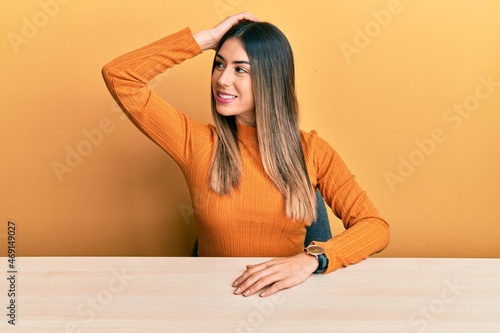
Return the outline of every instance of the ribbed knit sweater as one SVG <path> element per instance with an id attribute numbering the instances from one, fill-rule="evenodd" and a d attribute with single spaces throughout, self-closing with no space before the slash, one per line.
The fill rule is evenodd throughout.
<path id="1" fill-rule="evenodd" d="M 210 162 L 217 143 L 217 135 L 214 125 L 204 124 L 175 109 L 149 88 L 147 83 L 156 76 L 175 65 L 203 53 L 188 27 L 178 32 L 153 43 L 119 57 L 104 66 L 102 72 L 109 91 L 124 111 L 139 129 L 168 153 L 181 168 L 191 193 L 199 245 L 198 256 L 278 257 L 291 256 L 302 252 L 308 221 L 293 221 L 285 216 L 283 196 L 265 173 L 259 153 L 256 128 L 238 124 L 238 135 L 242 164 L 242 173 L 238 189 L 225 196 L 217 194 L 209 187 L 209 176 Z M 325 201 L 344 224 L 345 230 L 327 242 L 314 242 L 325 247 L 329 262 L 327 272 L 358 262 L 386 247 L 389 240 L 389 226 L 368 198 L 335 150 L 314 131 L 308 132 L 301 131 L 301 138 L 307 168 L 312 185 L 319 189 Z"/>

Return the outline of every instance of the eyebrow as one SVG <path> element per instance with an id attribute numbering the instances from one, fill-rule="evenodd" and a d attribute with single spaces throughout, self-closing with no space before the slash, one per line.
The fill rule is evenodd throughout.
<path id="1" fill-rule="evenodd" d="M 245 64 L 250 65 L 250 62 L 248 61 L 238 60 L 240 61 L 233 61 L 233 64 Z M 223 56 L 222 56 L 218 53 L 217 52 L 216 57 L 217 57 L 221 58 L 225 63 L 226 61 Z"/>

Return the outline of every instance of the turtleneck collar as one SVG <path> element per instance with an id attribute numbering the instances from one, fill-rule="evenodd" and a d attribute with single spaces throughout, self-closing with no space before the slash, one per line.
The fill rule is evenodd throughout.
<path id="1" fill-rule="evenodd" d="M 237 126 L 238 134 L 239 139 L 244 140 L 257 140 L 257 129 L 254 127 L 241 124 L 237 122 L 236 121 Z"/>

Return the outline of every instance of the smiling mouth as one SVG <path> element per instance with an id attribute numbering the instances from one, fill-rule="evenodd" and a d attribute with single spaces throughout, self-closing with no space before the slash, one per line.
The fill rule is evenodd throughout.
<path id="1" fill-rule="evenodd" d="M 217 96 L 221 99 L 226 101 L 230 101 L 235 99 L 237 97 L 233 95 L 217 93 Z"/>

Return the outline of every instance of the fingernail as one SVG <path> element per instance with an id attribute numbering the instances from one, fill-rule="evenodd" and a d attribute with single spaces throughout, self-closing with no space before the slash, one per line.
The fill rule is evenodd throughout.
<path id="1" fill-rule="evenodd" d="M 261 297 L 265 297 L 266 296 L 266 292 L 262 292 L 259 296 Z"/>
<path id="2" fill-rule="evenodd" d="M 237 280 L 233 282 L 232 286 L 235 287 L 239 284 L 238 281 L 239 280 Z"/>
<path id="3" fill-rule="evenodd" d="M 242 294 L 245 296 L 247 296 L 250 292 L 251 291 L 247 289 L 248 290 L 244 290 L 246 291 Z"/>
<path id="4" fill-rule="evenodd" d="M 241 292 L 241 288 L 237 288 L 234 292 L 235 294 L 239 294 Z"/>

